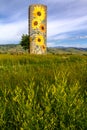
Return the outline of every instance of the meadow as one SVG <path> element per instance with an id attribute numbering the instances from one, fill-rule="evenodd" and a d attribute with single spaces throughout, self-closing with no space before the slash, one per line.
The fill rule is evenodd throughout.
<path id="1" fill-rule="evenodd" d="M 0 130 L 87 130 L 87 56 L 85 55 L 68 55 L 64 54 L 58 55 L 54 55 L 50 54 L 46 55 L 31 55 L 27 54 L 19 55 L 1 54 L 0 57 Z"/>

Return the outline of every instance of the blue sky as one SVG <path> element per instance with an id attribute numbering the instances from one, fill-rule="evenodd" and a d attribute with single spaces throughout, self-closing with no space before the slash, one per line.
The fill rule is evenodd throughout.
<path id="1" fill-rule="evenodd" d="M 31 4 L 35 3 L 39 4 L 38 3 L 47 5 L 48 10 L 47 23 L 47 46 L 51 46 L 49 47 L 56 46 L 75 47 L 86 47 L 87 49 L 87 0 L 8 0 L 1 0 L 0 3 L 0 44 L 4 44 L 19 43 L 19 42 L 21 38 L 22 34 L 28 34 L 28 6 Z"/>

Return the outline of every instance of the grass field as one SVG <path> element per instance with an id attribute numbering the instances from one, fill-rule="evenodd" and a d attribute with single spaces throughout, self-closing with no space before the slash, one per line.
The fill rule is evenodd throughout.
<path id="1" fill-rule="evenodd" d="M 8 55 L 4 54 L 3 56 L 1 53 L 0 58 L 0 130 L 87 130 L 87 56 L 83 55 L 50 55 L 52 54 L 46 55 L 27 55 L 29 54 L 21 55 Z"/>

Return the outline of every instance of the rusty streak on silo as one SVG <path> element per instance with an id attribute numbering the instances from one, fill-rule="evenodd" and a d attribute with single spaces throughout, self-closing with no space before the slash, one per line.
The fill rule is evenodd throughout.
<path id="1" fill-rule="evenodd" d="M 32 4 L 34 5 L 30 5 L 29 8 L 29 14 L 28 12 L 29 17 L 28 21 L 29 23 L 29 36 L 30 44 L 29 51 L 30 49 L 30 54 L 45 54 L 47 49 L 46 45 L 48 44 L 46 44 L 47 40 L 47 6 L 42 4 Z"/>

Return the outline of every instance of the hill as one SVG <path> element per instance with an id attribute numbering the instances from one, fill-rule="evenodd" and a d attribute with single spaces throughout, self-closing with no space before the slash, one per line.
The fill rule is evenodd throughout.
<path id="1" fill-rule="evenodd" d="M 22 47 L 21 45 L 17 44 L 8 44 L 4 45 L 0 45 L 0 52 L 1 54 L 6 53 L 4 54 L 11 53 L 9 54 L 21 53 L 25 53 L 26 52 Z"/>
<path id="2" fill-rule="evenodd" d="M 80 55 L 85 54 L 87 55 L 87 48 L 82 48 L 68 47 L 48 47 L 47 49 L 47 53 L 50 54 L 82 54 Z M 12 54 L 19 53 L 28 53 L 28 50 L 25 51 L 22 47 L 21 45 L 17 44 L 9 44 L 5 45 L 0 45 L 0 51 L 1 55 L 3 53 L 8 53 Z"/>
<path id="3" fill-rule="evenodd" d="M 57 54 L 87 54 L 87 48 L 81 48 L 67 47 L 49 47 L 48 49 L 48 53 Z"/>

